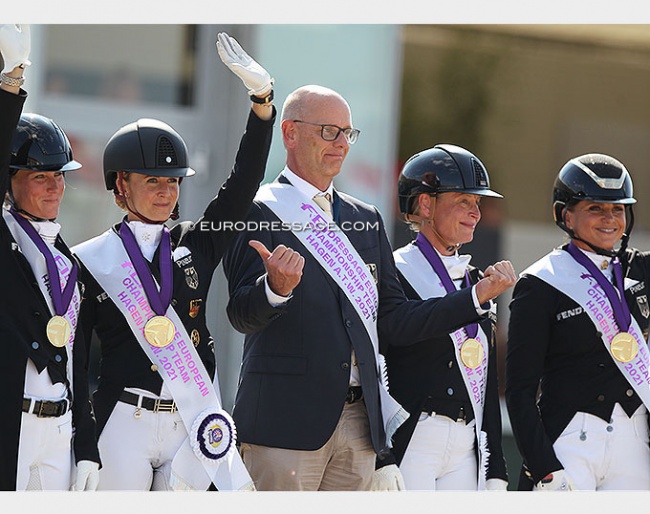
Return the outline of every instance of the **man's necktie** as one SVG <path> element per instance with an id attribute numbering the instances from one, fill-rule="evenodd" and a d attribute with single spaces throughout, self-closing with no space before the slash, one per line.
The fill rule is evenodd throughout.
<path id="1" fill-rule="evenodd" d="M 330 219 L 332 219 L 332 215 L 331 196 L 328 192 L 323 194 L 318 194 L 313 197 L 314 202 L 327 214 Z"/>

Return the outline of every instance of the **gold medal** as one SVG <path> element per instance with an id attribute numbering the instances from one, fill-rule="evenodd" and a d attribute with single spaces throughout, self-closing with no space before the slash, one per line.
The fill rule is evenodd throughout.
<path id="1" fill-rule="evenodd" d="M 479 341 L 473 338 L 469 338 L 462 343 L 460 350 L 460 357 L 463 364 L 467 367 L 473 369 L 478 368 L 482 363 L 484 356 L 484 351 L 482 346 Z"/>
<path id="2" fill-rule="evenodd" d="M 46 328 L 46 335 L 51 344 L 56 347 L 64 347 L 70 339 L 71 333 L 71 328 L 69 322 L 62 316 L 57 315 L 51 318 L 48 322 Z"/>
<path id="3" fill-rule="evenodd" d="M 624 363 L 629 362 L 637 356 L 639 348 L 638 343 L 634 336 L 627 332 L 621 332 L 612 339 L 610 346 L 611 353 L 616 360 Z"/>
<path id="4" fill-rule="evenodd" d="M 144 333 L 146 340 L 153 346 L 161 348 L 168 346 L 172 341 L 176 332 L 174 324 L 170 319 L 164 316 L 154 316 L 145 323 Z"/>

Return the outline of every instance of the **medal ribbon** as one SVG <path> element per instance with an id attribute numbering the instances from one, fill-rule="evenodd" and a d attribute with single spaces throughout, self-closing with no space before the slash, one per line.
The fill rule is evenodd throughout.
<path id="1" fill-rule="evenodd" d="M 612 258 L 612 263 L 616 285 L 620 294 L 618 294 L 611 283 L 591 260 L 570 241 L 567 249 L 568 253 L 579 263 L 586 268 L 598 283 L 608 298 L 612 307 L 614 315 L 619 331 L 628 331 L 631 323 L 631 314 L 625 299 L 621 264 L 618 257 Z"/>
<path id="2" fill-rule="evenodd" d="M 435 272 L 441 280 L 445 290 L 449 293 L 457 290 L 450 276 L 439 255 L 428 240 L 419 232 L 414 242 L 415 243 Z M 478 324 L 474 323 L 464 327 L 469 338 L 475 338 L 478 332 Z M 465 270 L 465 284 L 467 288 L 470 284 L 469 275 Z"/>
<path id="3" fill-rule="evenodd" d="M 78 267 L 73 259 L 71 270 L 66 283 L 63 289 L 61 289 L 61 278 L 53 254 L 48 246 L 28 220 L 16 212 L 12 207 L 10 212 L 17 222 L 37 247 L 45 259 L 47 268 L 51 295 L 56 316 L 62 316 L 67 312 L 74 292 L 78 271 Z"/>
<path id="4" fill-rule="evenodd" d="M 127 222 L 123 220 L 121 224 L 119 234 L 126 251 L 132 262 L 151 307 L 157 315 L 164 316 L 171 302 L 172 296 L 172 267 L 171 240 L 169 230 L 163 226 L 158 258 L 158 264 L 161 278 L 160 283 L 160 293 L 158 290 L 148 265 Z"/>

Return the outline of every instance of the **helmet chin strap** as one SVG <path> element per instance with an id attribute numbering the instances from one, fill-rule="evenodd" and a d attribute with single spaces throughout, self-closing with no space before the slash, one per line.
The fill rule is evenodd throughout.
<path id="1" fill-rule="evenodd" d="M 15 201 L 13 194 L 10 193 L 6 196 L 8 201 L 11 205 L 14 211 L 25 216 L 30 220 L 36 222 L 42 222 L 46 221 L 55 222 L 56 217 L 52 218 L 44 218 L 36 216 L 25 210 L 19 207 Z"/>
<path id="2" fill-rule="evenodd" d="M 624 253 L 628 245 L 629 238 L 634 224 L 634 216 L 632 208 L 629 208 L 630 216 L 630 222 L 621 239 L 621 243 L 618 250 L 609 250 L 596 246 L 576 235 L 574 231 L 565 224 L 565 215 L 563 212 L 562 220 L 560 226 L 569 236 L 571 239 L 579 241 L 587 245 L 597 254 L 613 258 L 619 256 Z"/>
<path id="3" fill-rule="evenodd" d="M 439 240 L 448 252 L 455 253 L 462 245 L 462 243 L 452 243 L 444 238 L 437 230 L 435 225 L 435 221 L 433 217 L 433 209 L 431 206 L 429 218 L 417 215 L 406 215 L 407 221 L 414 222 L 422 226 L 429 226 L 438 240 Z M 435 201 L 436 197 L 432 195 L 431 198 Z"/>
<path id="4" fill-rule="evenodd" d="M 126 195 L 119 192 L 123 187 L 123 172 L 119 172 L 116 183 L 116 188 L 113 192 L 116 197 L 122 200 L 127 210 L 134 215 L 141 219 L 148 224 L 156 224 L 160 225 L 166 223 L 167 220 L 159 221 L 150 219 L 139 212 L 129 204 L 128 198 Z M 178 211 L 178 201 L 168 219 L 176 220 L 179 216 Z"/>

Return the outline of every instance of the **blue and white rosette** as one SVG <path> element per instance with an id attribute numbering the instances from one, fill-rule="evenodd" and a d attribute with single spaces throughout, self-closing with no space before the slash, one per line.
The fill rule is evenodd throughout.
<path id="1" fill-rule="evenodd" d="M 194 452 L 196 456 L 206 462 L 214 464 L 219 463 L 236 450 L 236 430 L 234 421 L 230 415 L 224 410 L 220 409 L 208 408 L 197 417 L 192 426 L 190 434 L 190 441 Z"/>

